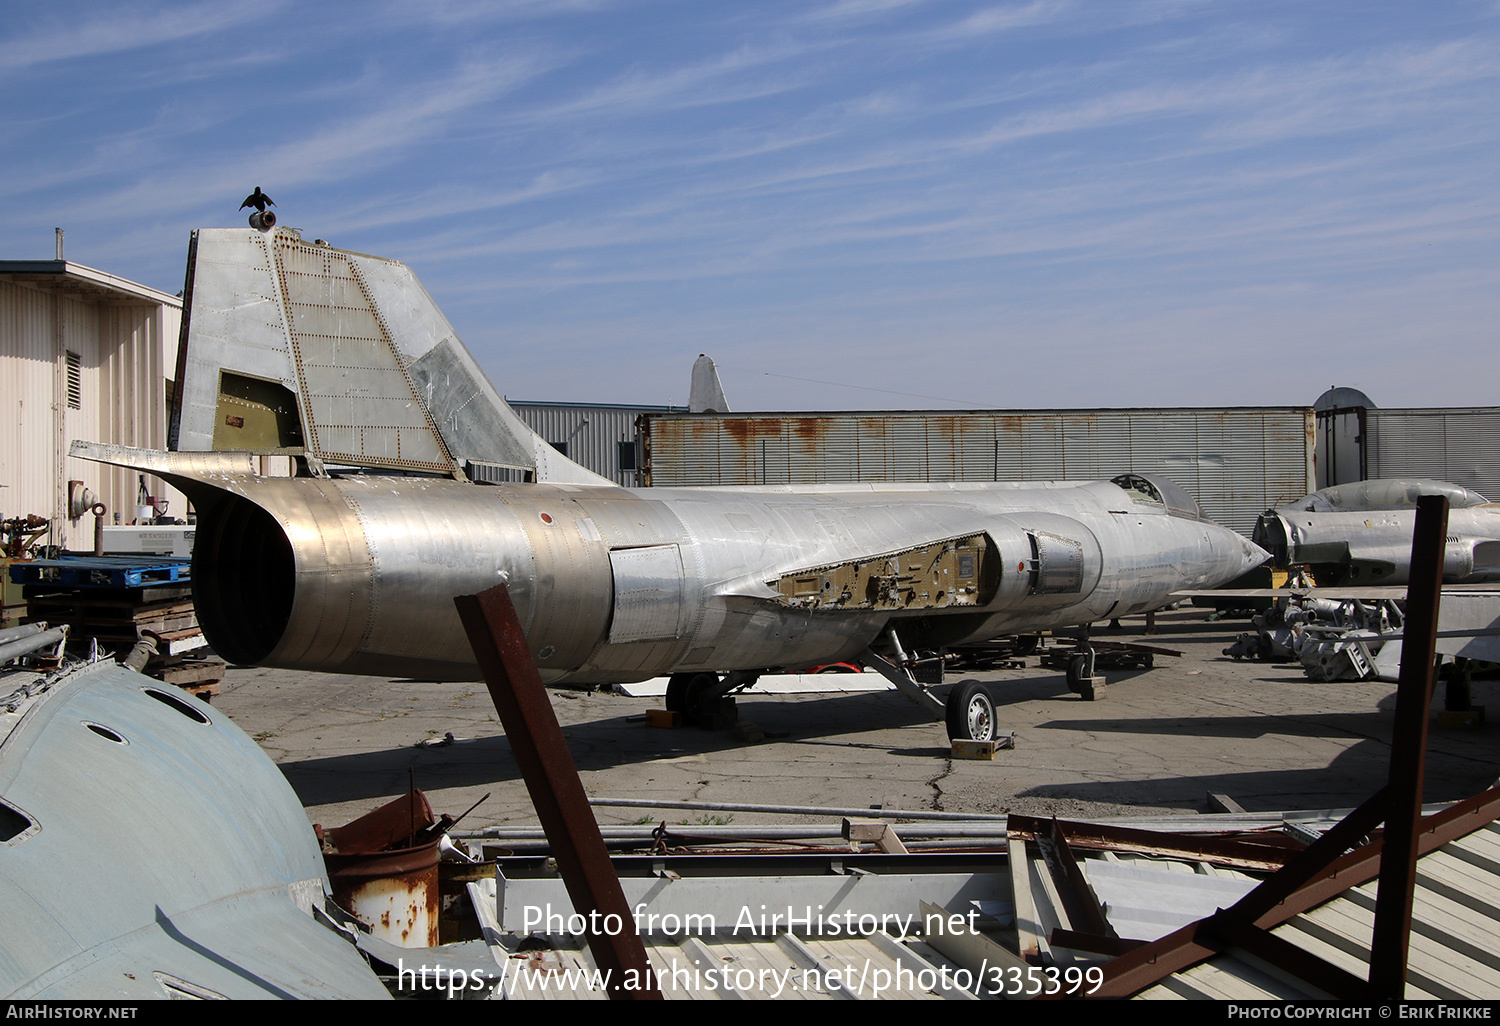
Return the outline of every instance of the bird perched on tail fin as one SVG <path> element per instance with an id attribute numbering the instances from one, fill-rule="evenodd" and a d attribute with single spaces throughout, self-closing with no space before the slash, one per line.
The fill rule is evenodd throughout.
<path id="1" fill-rule="evenodd" d="M 268 205 L 273 206 L 275 205 L 274 201 L 268 196 L 262 192 L 259 186 L 256 186 L 254 192 L 246 198 L 239 209 L 243 210 L 247 207 L 254 206 L 257 211 L 264 212 Z"/>

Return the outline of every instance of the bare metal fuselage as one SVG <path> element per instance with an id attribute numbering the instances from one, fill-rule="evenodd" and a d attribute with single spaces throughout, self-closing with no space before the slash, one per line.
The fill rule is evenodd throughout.
<path id="1" fill-rule="evenodd" d="M 400 674 L 433 679 L 474 679 L 479 675 L 451 600 L 506 581 L 543 676 L 548 682 L 591 683 L 640 679 L 667 672 L 751 670 L 854 658 L 891 625 L 908 646 L 931 646 L 1125 615 L 1159 607 L 1177 590 L 1215 586 L 1258 564 L 1265 555 L 1238 535 L 1209 522 L 1178 516 L 1110 483 L 837 486 L 635 490 L 589 485 L 482 486 L 436 478 L 356 476 L 324 479 L 276 479 L 216 474 L 212 484 L 181 478 L 201 511 L 193 568 L 199 617 L 215 649 L 235 661 L 334 672 Z M 976 534 L 991 570 L 983 591 L 912 586 L 890 603 L 793 598 L 776 585 L 799 572 L 883 557 L 893 578 L 923 570 L 914 554 L 903 568 L 901 551 Z"/>
<path id="2" fill-rule="evenodd" d="M 1309 512 L 1277 510 L 1262 515 L 1258 536 L 1265 539 L 1262 543 L 1277 554 L 1279 565 L 1312 565 L 1320 584 L 1404 585 L 1408 583 L 1415 512 L 1411 510 Z M 1478 583 L 1500 581 L 1500 509 L 1492 506 L 1450 510 L 1442 576 L 1445 583 Z"/>
<path id="3" fill-rule="evenodd" d="M 1500 580 L 1500 506 L 1469 490 L 1450 483 L 1425 479 L 1385 479 L 1350 483 L 1325 489 L 1288 505 L 1269 510 L 1258 519 L 1255 540 L 1271 552 L 1279 567 L 1310 566 L 1320 585 L 1403 585 L 1408 583 L 1417 496 L 1425 494 L 1445 494 L 1451 503 L 1443 568 L 1444 583 L 1481 583 Z"/>

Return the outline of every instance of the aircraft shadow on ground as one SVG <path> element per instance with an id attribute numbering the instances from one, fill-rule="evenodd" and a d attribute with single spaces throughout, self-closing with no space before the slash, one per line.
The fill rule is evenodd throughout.
<path id="1" fill-rule="evenodd" d="M 1082 781 L 1039 786 L 1018 793 L 1018 797 L 1101 802 L 1172 808 L 1188 812 L 1205 812 L 1208 794 L 1225 794 L 1250 812 L 1313 810 L 1356 807 L 1388 782 L 1389 747 L 1375 742 L 1362 742 L 1334 759 L 1327 768 L 1250 771 L 1106 781 Z M 1496 764 L 1429 756 L 1424 782 L 1424 803 L 1458 801 L 1488 789 L 1496 780 Z"/>
<path id="2" fill-rule="evenodd" d="M 406 791 L 409 778 L 425 790 L 483 785 L 519 779 L 521 775 L 507 738 L 497 729 L 493 735 L 463 739 L 446 746 L 389 748 L 367 752 L 283 762 L 278 765 L 306 806 L 372 799 Z M 831 696 L 814 700 L 788 701 L 771 694 L 740 701 L 741 720 L 755 722 L 773 742 L 811 743 L 848 746 L 840 738 L 857 732 L 908 727 L 929 727 L 940 733 L 943 728 L 912 703 L 891 691 Z M 655 759 L 702 755 L 745 748 L 748 744 L 729 731 L 688 728 L 659 730 L 615 716 L 562 727 L 578 771 L 593 772 Z M 930 757 L 948 754 L 944 748 L 918 744 L 908 748 L 880 748 L 892 755 Z"/>
<path id="3" fill-rule="evenodd" d="M 1019 793 L 1027 797 L 1162 806 L 1202 812 L 1208 793 L 1227 795 L 1251 812 L 1354 807 L 1388 783 L 1395 697 L 1392 693 L 1368 713 L 1321 714 L 1314 717 L 1282 716 L 1249 716 L 1048 722 L 1031 729 L 1109 735 L 1132 734 L 1187 738 L 1254 739 L 1263 737 L 1348 739 L 1353 741 L 1325 766 L 1233 771 L 1119 780 L 1075 781 L 1034 787 Z M 1423 802 L 1458 801 L 1490 788 L 1500 774 L 1500 754 L 1483 731 L 1431 728 L 1429 733 L 1424 772 Z M 1476 681 L 1475 699 L 1483 705 L 1483 696 Z"/>
<path id="4" fill-rule="evenodd" d="M 1116 733 L 1154 735 L 1171 737 L 1246 739 L 1272 735 L 1317 738 L 1389 738 L 1393 717 L 1389 710 L 1378 709 L 1365 713 L 1320 714 L 1314 717 L 1252 715 L 1212 717 L 1182 717 L 1068 720 L 1054 720 L 1037 724 L 1029 729 L 1067 731 L 1090 734 Z"/>

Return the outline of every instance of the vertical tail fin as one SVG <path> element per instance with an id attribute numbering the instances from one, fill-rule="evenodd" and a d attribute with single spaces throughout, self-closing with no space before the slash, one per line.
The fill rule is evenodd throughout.
<path id="1" fill-rule="evenodd" d="M 730 409 L 719 378 L 714 361 L 705 354 L 701 354 L 693 364 L 690 388 L 689 409 L 691 413 L 728 413 Z"/>
<path id="2" fill-rule="evenodd" d="M 415 275 L 399 262 L 305 242 L 294 229 L 201 229 L 194 232 L 190 249 L 172 439 L 173 448 L 187 451 L 232 450 L 300 455 L 316 473 L 325 463 L 463 475 L 466 463 L 512 468 L 532 479 L 596 484 L 604 480 L 565 458 L 526 426 L 495 391 Z"/>

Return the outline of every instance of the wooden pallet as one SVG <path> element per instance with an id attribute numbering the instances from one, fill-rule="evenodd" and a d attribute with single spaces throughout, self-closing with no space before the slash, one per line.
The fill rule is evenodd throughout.
<path id="1" fill-rule="evenodd" d="M 1154 665 L 1154 657 L 1158 655 L 1181 657 L 1183 652 L 1156 646 L 1094 640 L 1089 643 L 1094 648 L 1096 669 L 1151 669 Z M 1066 671 L 1072 658 L 1082 653 L 1079 647 L 1053 647 L 1042 653 L 1041 666 L 1052 669 Z"/>
<path id="2" fill-rule="evenodd" d="M 215 658 L 196 658 L 189 656 L 161 656 L 150 659 L 143 671 L 146 675 L 191 692 L 201 698 L 208 698 L 220 693 L 220 686 L 226 670 L 226 662 Z"/>
<path id="3" fill-rule="evenodd" d="M 92 637 L 108 648 L 124 652 L 149 633 L 160 638 L 176 654 L 202 645 L 189 639 L 201 637 L 189 585 L 176 583 L 166 584 L 116 588 L 96 587 L 61 587 L 57 585 L 30 585 L 26 587 L 29 621 L 44 621 L 53 626 L 68 625 L 75 644 L 83 644 Z"/>

